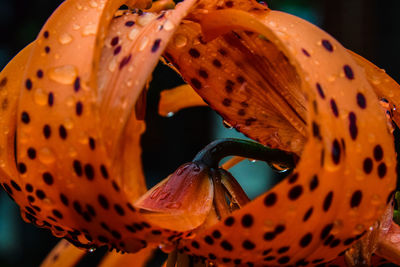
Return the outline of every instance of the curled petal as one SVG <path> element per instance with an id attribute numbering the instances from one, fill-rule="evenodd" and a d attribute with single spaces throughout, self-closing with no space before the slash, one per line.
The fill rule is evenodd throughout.
<path id="1" fill-rule="evenodd" d="M 383 213 L 395 187 L 395 156 L 392 137 L 386 126 L 386 120 L 375 94 L 363 70 L 337 41 L 316 27 L 298 18 L 281 12 L 256 10 L 248 12 L 225 6 L 221 10 L 204 12 L 185 23 L 177 33 L 167 52 L 184 77 L 204 99 L 233 125 L 245 125 L 238 129 L 264 143 L 269 143 L 274 134 L 280 138 L 274 145 L 301 154 L 301 158 L 295 170 L 288 178 L 229 217 L 206 230 L 196 233 L 196 239 L 181 243 L 195 255 L 208 257 L 216 261 L 233 261 L 258 264 L 283 265 L 326 262 L 334 258 L 361 236 Z M 258 117 L 246 126 L 245 121 L 238 113 L 243 100 L 252 101 L 245 113 Z M 199 22 L 203 24 L 204 40 L 189 42 L 184 46 L 176 45 L 177 36 L 193 40 L 201 33 Z M 223 88 L 227 79 L 233 82 L 240 74 L 251 86 L 242 85 L 236 81 L 231 89 Z M 222 234 L 211 242 L 204 241 L 207 236 L 211 236 L 215 230 Z M 243 63 L 249 58 L 255 59 L 234 69 L 235 62 Z M 285 106 L 276 107 L 270 102 L 285 101 Z M 261 113 L 266 109 L 269 114 L 264 120 Z M 217 71 L 222 65 L 227 69 L 226 73 Z M 287 128 L 286 136 L 278 130 Z M 195 240 L 202 247 L 193 246 Z M 256 88 L 257 81 L 263 85 Z M 212 62 L 218 58 L 218 65 Z M 266 105 L 268 100 L 272 107 Z"/>
<path id="2" fill-rule="evenodd" d="M 150 190 L 135 203 L 135 207 L 139 208 L 144 217 L 155 224 L 163 227 L 177 231 L 187 231 L 198 227 L 204 223 L 210 211 L 213 201 L 214 188 L 211 179 L 210 170 L 203 165 L 195 163 L 189 163 L 183 165 L 171 175 Z"/>
<path id="3" fill-rule="evenodd" d="M 103 259 L 99 265 L 99 267 L 116 267 L 120 266 L 133 267 L 144 267 L 148 265 L 146 265 L 153 255 L 154 251 L 154 248 L 149 247 L 142 250 L 136 253 L 122 254 L 114 252 L 111 252 L 106 255 Z"/>
<path id="4" fill-rule="evenodd" d="M 53 249 L 47 256 L 46 259 L 42 262 L 41 267 L 71 267 L 76 265 L 82 257 L 86 254 L 86 250 L 79 249 L 74 246 L 66 240 L 61 240 Z"/>
<path id="5" fill-rule="evenodd" d="M 165 90 L 161 92 L 160 100 L 159 105 L 159 114 L 162 116 L 168 116 L 168 114 L 175 113 L 182 109 L 190 107 L 202 106 L 206 106 L 206 103 L 202 99 L 193 89 L 190 85 L 185 84 L 170 90 Z"/>
<path id="6" fill-rule="evenodd" d="M 147 13 L 142 16 L 129 12 L 113 20 L 114 12 L 124 1 L 89 1 L 68 0 L 64 2 L 48 20 L 34 43 L 17 57 L 1 74 L 2 85 L 7 86 L 7 100 L 10 106 L 5 117 L 0 121 L 5 135 L 1 136 L 5 141 L 7 154 L 3 155 L 5 163 L 0 166 L 5 175 L 0 178 L 3 186 L 21 207 L 21 212 L 25 220 L 49 229 L 58 237 L 65 237 L 77 246 L 88 248 L 104 245 L 121 250 L 134 252 L 153 242 L 158 243 L 170 236 L 171 232 L 151 226 L 131 205 L 146 189 L 141 168 L 140 137 L 144 130 L 143 113 L 145 98 L 142 92 L 163 49 L 179 23 L 193 4 L 193 0 L 186 1 L 173 10 L 159 14 Z M 134 6 L 147 6 L 148 1 L 129 1 Z M 119 40 L 115 39 L 114 27 L 123 27 L 120 32 Z M 110 70 L 110 65 L 116 57 L 116 71 Z M 118 44 L 123 45 L 118 53 Z"/>

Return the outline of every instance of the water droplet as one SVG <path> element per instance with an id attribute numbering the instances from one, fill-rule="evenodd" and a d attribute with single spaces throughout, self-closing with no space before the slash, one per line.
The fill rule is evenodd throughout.
<path id="1" fill-rule="evenodd" d="M 71 146 L 68 148 L 68 155 L 72 158 L 76 157 L 77 156 L 77 152 L 75 148 Z"/>
<path id="2" fill-rule="evenodd" d="M 152 199 L 156 199 L 159 195 L 161 191 L 161 188 L 159 187 L 157 188 L 155 188 L 153 192 L 150 194 L 150 198 Z"/>
<path id="3" fill-rule="evenodd" d="M 377 194 L 373 194 L 375 195 L 372 195 L 371 200 L 372 205 L 377 205 L 381 203 L 381 196 Z"/>
<path id="4" fill-rule="evenodd" d="M 172 112 L 168 112 L 166 115 L 167 118 L 170 118 L 174 116 L 175 114 L 175 113 L 171 111 Z"/>
<path id="5" fill-rule="evenodd" d="M 181 167 L 176 171 L 176 175 L 178 176 L 182 175 L 185 170 L 189 167 L 189 164 L 185 164 L 185 165 Z"/>
<path id="6" fill-rule="evenodd" d="M 135 40 L 139 33 L 140 32 L 139 29 L 135 28 L 134 28 L 129 32 L 128 37 L 129 39 L 133 41 L 134 40 Z"/>
<path id="7" fill-rule="evenodd" d="M 193 170 L 194 172 L 198 172 L 202 169 L 195 163 L 194 163 Z"/>
<path id="8" fill-rule="evenodd" d="M 39 160 L 44 164 L 48 165 L 49 164 L 53 163 L 55 161 L 55 157 L 53 151 L 49 148 L 45 147 L 41 149 L 40 148 L 38 155 Z"/>
<path id="9" fill-rule="evenodd" d="M 87 252 L 92 253 L 96 251 L 96 247 L 92 247 L 87 250 L 89 251 Z"/>
<path id="10" fill-rule="evenodd" d="M 258 161 L 254 159 L 250 159 L 252 160 L 248 160 L 252 163 L 256 163 Z"/>
<path id="11" fill-rule="evenodd" d="M 282 164 L 275 163 L 271 163 L 270 166 L 274 171 L 281 173 L 285 172 L 289 170 L 290 169 L 285 166 L 280 165 Z"/>
<path id="12" fill-rule="evenodd" d="M 151 22 L 154 18 L 156 15 L 153 13 L 144 13 L 143 15 L 138 18 L 137 23 L 141 26 L 145 26 Z"/>
<path id="13" fill-rule="evenodd" d="M 144 36 L 141 42 L 139 47 L 139 51 L 143 51 L 145 49 L 149 42 L 149 38 L 146 36 Z"/>
<path id="14" fill-rule="evenodd" d="M 74 124 L 72 119 L 70 118 L 66 118 L 64 121 L 64 125 L 66 129 L 71 130 L 73 128 Z"/>
<path id="15" fill-rule="evenodd" d="M 354 231 L 354 235 L 355 233 L 356 235 L 362 233 L 364 231 L 365 227 L 363 224 L 357 224 L 355 227 Z"/>
<path id="16" fill-rule="evenodd" d="M 176 247 L 175 245 L 171 243 L 172 244 L 165 244 L 163 243 L 159 245 L 159 249 L 163 251 L 163 252 L 168 254 L 174 251 Z"/>
<path id="17" fill-rule="evenodd" d="M 75 66 L 69 65 L 65 65 L 63 66 L 57 67 L 49 69 L 49 70 L 48 74 L 50 79 L 61 84 L 65 84 L 68 85 L 72 84 L 75 80 L 77 76 L 77 69 Z"/>
<path id="18" fill-rule="evenodd" d="M 174 45 L 178 48 L 182 48 L 187 45 L 187 42 L 188 40 L 186 36 L 181 34 L 177 34 L 174 39 Z"/>
<path id="19" fill-rule="evenodd" d="M 75 105 L 75 98 L 72 96 L 68 96 L 70 97 L 67 97 L 66 101 L 66 105 L 69 107 L 71 107 Z"/>
<path id="20" fill-rule="evenodd" d="M 94 35 L 96 32 L 97 28 L 95 24 L 89 24 L 87 25 L 86 25 L 82 33 L 84 35 L 82 36 Z"/>
<path id="21" fill-rule="evenodd" d="M 79 30 L 80 29 L 80 25 L 76 24 L 73 24 L 72 26 L 73 30 Z"/>
<path id="22" fill-rule="evenodd" d="M 174 24 L 169 20 L 166 20 L 164 24 L 164 29 L 167 31 L 169 31 L 173 29 L 174 28 Z"/>
<path id="23" fill-rule="evenodd" d="M 108 68 L 110 72 L 114 72 L 116 70 L 117 64 L 117 59 L 114 57 L 111 61 L 108 67 Z"/>
<path id="24" fill-rule="evenodd" d="M 164 200 L 170 196 L 170 193 L 168 192 L 163 192 L 160 196 L 159 200 Z"/>
<path id="25" fill-rule="evenodd" d="M 98 7 L 98 5 L 96 1 L 90 1 L 89 4 L 92 8 L 94 8 Z"/>
<path id="26" fill-rule="evenodd" d="M 171 209 L 178 209 L 180 208 L 182 204 L 180 203 L 172 202 L 174 203 L 169 203 L 164 207 Z"/>
<path id="27" fill-rule="evenodd" d="M 61 34 L 58 39 L 58 41 L 62 44 L 66 44 L 71 43 L 73 39 L 71 35 L 67 33 L 63 33 L 65 34 Z"/>
<path id="28" fill-rule="evenodd" d="M 41 106 L 43 106 L 47 104 L 47 100 L 48 98 L 47 94 L 42 90 L 43 89 L 37 88 L 34 93 L 34 99 L 35 103 Z"/>
<path id="29" fill-rule="evenodd" d="M 223 120 L 223 122 L 222 122 L 224 127 L 228 129 L 232 129 L 234 127 L 225 120 Z"/>

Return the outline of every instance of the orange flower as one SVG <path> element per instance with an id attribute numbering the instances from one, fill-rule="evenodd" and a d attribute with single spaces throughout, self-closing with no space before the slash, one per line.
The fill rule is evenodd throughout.
<path id="1" fill-rule="evenodd" d="M 138 10 L 116 11 L 122 3 L 138 8 L 149 8 L 152 1 L 67 0 L 52 15 L 35 41 L 12 60 L 0 75 L 1 86 L 6 89 L 0 99 L 9 103 L 0 120 L 0 141 L 3 147 L 0 181 L 3 187 L 20 206 L 23 218 L 41 227 L 49 228 L 55 236 L 64 237 L 77 246 L 89 248 L 103 245 L 133 253 L 147 246 L 171 243 L 181 251 L 219 264 L 276 265 L 303 265 L 327 262 L 335 258 L 364 235 L 381 218 L 390 202 L 396 182 L 396 162 L 390 126 L 377 98 L 385 97 L 391 105 L 399 105 L 398 85 L 372 64 L 342 47 L 336 40 L 316 27 L 296 17 L 272 10 L 252 0 L 225 1 L 187 0 L 170 9 L 171 1 L 158 1 L 148 13 Z M 227 172 L 221 171 L 212 182 L 209 167 L 219 170 L 217 166 L 197 166 L 189 163 L 185 176 L 174 175 L 136 201 L 146 191 L 141 167 L 139 139 L 144 130 L 143 113 L 146 86 L 152 71 L 162 53 L 191 87 L 232 126 L 263 145 L 289 152 L 300 158 L 292 174 L 275 187 L 238 210 L 234 209 L 214 220 L 206 220 L 212 212 L 212 202 L 221 204 L 225 202 L 223 190 L 242 194 Z M 187 86 L 182 89 L 190 104 L 179 104 L 176 108 L 204 103 L 189 93 Z M 159 191 L 169 193 L 164 197 L 151 197 Z M 234 149 L 233 154 L 250 157 L 246 154 Z M 390 260 L 400 262 L 393 252 Z M 178 93 L 175 100 L 186 102 Z M 392 118 L 399 123 L 396 110 Z M 386 237 L 373 241 L 379 245 Z M 221 187 L 223 179 L 231 182 Z M 197 168 L 201 175 L 191 173 Z M 145 249 L 141 258 L 150 252 Z M 173 203 L 180 205 L 171 210 Z"/>

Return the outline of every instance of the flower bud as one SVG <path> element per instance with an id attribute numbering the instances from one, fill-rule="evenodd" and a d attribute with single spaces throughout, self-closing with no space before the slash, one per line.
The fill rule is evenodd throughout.
<path id="1" fill-rule="evenodd" d="M 185 164 L 178 168 L 175 172 L 155 186 L 138 200 L 135 205 L 146 218 L 151 222 L 159 226 L 172 230 L 181 231 L 185 231 L 193 229 L 199 226 L 204 222 L 210 211 L 213 201 L 214 187 L 212 182 L 210 169 L 206 166 L 197 162 L 193 162 Z"/>

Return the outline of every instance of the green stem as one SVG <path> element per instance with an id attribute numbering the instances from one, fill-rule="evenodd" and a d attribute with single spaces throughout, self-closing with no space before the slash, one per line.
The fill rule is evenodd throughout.
<path id="1" fill-rule="evenodd" d="M 214 141 L 208 145 L 197 154 L 193 160 L 193 162 L 200 162 L 212 168 L 218 168 L 220 160 L 228 156 L 239 156 L 267 162 L 269 164 L 278 164 L 289 169 L 295 167 L 295 156 L 284 151 L 276 149 L 272 149 L 255 142 L 246 140 L 228 138 Z"/>

